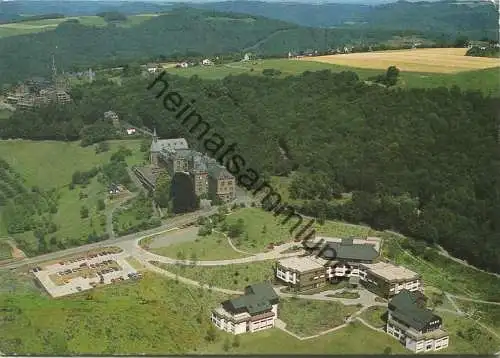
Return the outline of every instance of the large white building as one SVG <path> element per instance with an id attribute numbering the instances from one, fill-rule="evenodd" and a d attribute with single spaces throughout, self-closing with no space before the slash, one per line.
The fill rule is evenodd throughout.
<path id="1" fill-rule="evenodd" d="M 449 334 L 442 329 L 442 319 L 430 310 L 425 308 L 425 301 L 420 299 L 422 295 L 407 290 L 403 290 L 391 299 L 388 306 L 388 317 L 387 321 L 386 332 L 397 339 L 408 349 L 415 353 L 437 351 L 448 347 L 449 343 Z"/>
<path id="2" fill-rule="evenodd" d="M 245 287 L 245 294 L 236 298 L 222 302 L 220 306 L 216 308 L 212 311 L 211 320 L 214 325 L 220 329 L 236 335 L 248 332 L 254 332 L 273 327 L 278 314 L 278 304 L 279 298 L 273 288 L 269 283 L 259 283 Z"/>

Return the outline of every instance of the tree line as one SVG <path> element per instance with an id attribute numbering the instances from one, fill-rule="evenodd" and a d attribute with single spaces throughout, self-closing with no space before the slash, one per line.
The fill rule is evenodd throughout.
<path id="1" fill-rule="evenodd" d="M 440 244 L 452 254 L 482 268 L 499 271 L 500 240 L 500 191 L 496 181 L 500 174 L 497 111 L 500 99 L 483 96 L 480 92 L 462 91 L 458 88 L 408 89 L 365 84 L 354 72 L 317 71 L 280 79 L 269 76 L 238 75 L 215 81 L 169 76 L 169 84 L 186 99 L 196 99 L 196 109 L 225 140 L 226 144 L 237 142 L 236 152 L 243 155 L 248 165 L 264 176 L 292 176 L 290 195 L 302 201 L 297 208 L 299 212 L 326 219 L 339 219 L 357 223 L 367 223 L 379 229 L 392 229 L 432 244 Z M 164 109 L 162 105 L 146 87 L 153 80 L 135 76 L 123 78 L 121 87 L 104 81 L 80 87 L 81 97 L 74 105 L 79 116 L 60 116 L 58 121 L 41 111 L 35 123 L 19 122 L 16 127 L 0 127 L 32 134 L 30 126 L 37 126 L 37 121 L 46 122 L 45 131 L 54 123 L 53 135 L 59 127 L 72 128 L 77 123 L 93 123 L 97 118 L 90 113 L 101 113 L 112 108 L 127 122 L 137 126 L 156 127 L 161 138 L 187 137 L 193 149 L 204 151 L 203 143 L 196 141 L 197 133 L 190 134 L 184 125 Z M 390 82 L 397 71 L 389 71 Z"/>

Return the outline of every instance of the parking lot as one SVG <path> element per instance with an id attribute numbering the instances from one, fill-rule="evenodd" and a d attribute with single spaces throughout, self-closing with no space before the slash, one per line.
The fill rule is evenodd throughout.
<path id="1" fill-rule="evenodd" d="M 91 252 L 77 257 L 46 266 L 42 265 L 33 269 L 33 273 L 47 291 L 53 297 L 59 297 L 87 290 L 102 285 L 106 285 L 114 282 L 140 278 L 140 274 L 125 260 L 128 255 L 124 252 L 118 253 L 110 251 L 104 251 L 95 253 Z"/>

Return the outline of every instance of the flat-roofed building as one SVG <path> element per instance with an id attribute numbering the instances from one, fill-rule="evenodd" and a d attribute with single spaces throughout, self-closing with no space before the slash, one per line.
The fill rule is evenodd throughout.
<path id="1" fill-rule="evenodd" d="M 303 256 L 301 257 L 292 257 L 280 260 L 278 262 L 276 266 L 276 277 L 287 284 L 291 288 L 296 291 L 304 291 L 320 287 L 325 285 L 327 281 L 326 278 L 326 269 L 322 261 L 309 256 Z"/>
<path id="2" fill-rule="evenodd" d="M 277 319 L 279 297 L 269 283 L 264 282 L 245 287 L 245 294 L 234 299 L 223 301 L 221 305 L 212 311 L 211 320 L 214 325 L 220 329 L 236 335 L 248 332 L 254 332 L 274 327 L 275 320 Z"/>
<path id="3" fill-rule="evenodd" d="M 386 331 L 388 334 L 396 338 L 408 349 L 415 353 L 437 351 L 448 347 L 449 343 L 449 335 L 446 331 L 442 329 L 442 319 L 430 310 L 425 308 L 419 299 L 420 293 L 403 290 L 393 297 L 388 305 L 388 317 Z"/>
<path id="4" fill-rule="evenodd" d="M 420 291 L 423 289 L 420 275 L 406 268 L 383 262 L 379 262 L 372 264 L 363 264 L 361 265 L 366 273 L 362 278 L 365 287 L 383 297 L 389 298 L 398 294 L 403 290 L 407 290 L 411 292 Z"/>

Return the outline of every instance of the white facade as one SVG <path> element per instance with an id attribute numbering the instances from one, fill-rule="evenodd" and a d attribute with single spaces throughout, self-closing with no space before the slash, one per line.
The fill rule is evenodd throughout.
<path id="1" fill-rule="evenodd" d="M 432 351 L 437 351 L 448 347 L 449 343 L 449 335 L 442 334 L 433 336 L 433 332 L 428 334 L 424 334 L 410 327 L 404 327 L 400 324 L 395 323 L 392 319 L 390 310 L 388 313 L 388 320 L 386 328 L 386 332 L 397 339 L 406 346 L 405 347 L 415 353 L 427 352 Z M 436 330 L 436 332 L 446 333 L 444 331 Z"/>
<path id="2" fill-rule="evenodd" d="M 418 291 L 422 289 L 421 281 L 422 280 L 419 279 L 415 280 L 406 282 L 398 283 L 391 285 L 390 292 L 391 296 L 393 294 L 397 294 L 403 290 L 407 290 L 411 292 L 413 292 Z"/>
<path id="3" fill-rule="evenodd" d="M 211 319 L 212 323 L 219 329 L 235 335 L 250 332 L 250 333 L 274 327 L 278 312 L 278 304 L 273 304 L 271 311 L 265 313 L 261 319 L 256 319 L 246 312 L 234 315 L 220 307 L 212 312 Z"/>
<path id="4" fill-rule="evenodd" d="M 276 274 L 277 278 L 287 283 L 290 283 L 295 284 L 298 282 L 299 282 L 296 272 L 288 271 L 290 270 L 283 271 L 278 267 L 276 270 Z"/>

